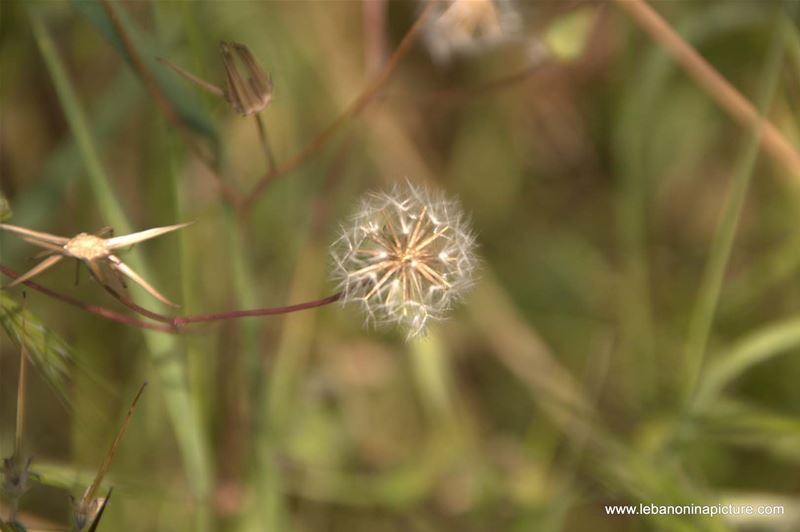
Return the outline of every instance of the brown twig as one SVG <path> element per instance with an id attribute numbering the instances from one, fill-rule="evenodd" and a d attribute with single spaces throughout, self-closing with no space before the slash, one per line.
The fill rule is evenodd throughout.
<path id="1" fill-rule="evenodd" d="M 274 170 L 267 173 L 256 183 L 251 191 L 242 202 L 242 210 L 246 215 L 260 195 L 272 181 L 284 175 L 302 165 L 316 152 L 328 143 L 339 129 L 350 119 L 359 114 L 377 95 L 387 83 L 401 61 L 410 50 L 432 10 L 435 1 L 430 1 L 405 35 L 398 46 L 381 71 L 375 78 L 351 104 L 342 113 L 303 148 L 292 157 Z"/>
<path id="2" fill-rule="evenodd" d="M 245 310 L 236 310 L 202 315 L 180 316 L 173 318 L 173 323 L 179 327 L 187 324 L 220 321 L 250 317 L 278 315 L 291 313 L 316 308 L 336 302 L 341 298 L 342 293 L 337 293 L 321 299 L 282 307 L 264 308 Z"/>
<path id="3" fill-rule="evenodd" d="M 70 297 L 52 290 L 32 281 L 24 281 L 23 284 L 43 294 L 86 311 L 123 324 L 166 332 L 178 332 L 177 329 L 185 325 L 197 323 L 204 323 L 252 317 L 278 315 L 296 312 L 323 306 L 334 302 L 340 299 L 341 293 L 334 294 L 318 300 L 280 307 L 272 307 L 242 310 L 227 311 L 216 313 L 197 315 L 173 316 L 166 316 L 149 310 L 136 304 L 107 286 L 103 285 L 106 290 L 119 301 L 130 309 L 150 319 L 161 323 L 153 323 L 145 322 L 117 312 L 107 308 L 82 302 Z M 14 280 L 21 275 L 0 263 L 0 272 Z"/>
<path id="4" fill-rule="evenodd" d="M 137 304 L 108 287 L 103 285 L 109 293 L 130 309 L 150 319 L 169 325 L 174 328 L 179 328 L 189 324 L 225 321 L 243 318 L 286 314 L 320 307 L 338 301 L 341 297 L 341 292 L 318 300 L 285 306 L 226 311 L 215 313 L 195 315 L 175 316 L 166 316 L 147 309 Z"/>
<path id="5" fill-rule="evenodd" d="M 204 164 L 215 180 L 225 200 L 238 211 L 240 207 L 240 201 L 238 192 L 221 178 L 214 167 L 214 164 L 194 141 L 181 120 L 164 94 L 152 73 L 134 45 L 127 31 L 121 21 L 111 0 L 100 0 L 110 20 L 146 89 L 161 110 L 167 120 L 176 130 L 184 143 Z"/>
<path id="6" fill-rule="evenodd" d="M 701 87 L 727 112 L 742 125 L 748 128 L 762 128 L 761 143 L 764 149 L 787 168 L 795 179 L 800 179 L 800 153 L 772 123 L 760 115 L 753 105 L 668 24 L 645 0 L 615 0 L 618 6 L 629 14 L 638 24 L 671 53 L 674 58 Z"/>
<path id="7" fill-rule="evenodd" d="M 148 383 L 145 381 L 139 388 L 129 408 L 125 418 L 117 434 L 105 456 L 103 461 L 92 483 L 87 489 L 81 501 L 82 505 L 90 505 L 94 503 L 94 497 L 110 467 L 117 450 L 130 422 L 138 402 Z"/>
<path id="8" fill-rule="evenodd" d="M 225 98 L 225 91 L 220 87 L 198 77 L 168 60 L 159 56 L 156 60 L 161 63 L 167 66 L 183 77 L 207 92 L 219 98 Z"/>
<path id="9" fill-rule="evenodd" d="M 63 302 L 85 311 L 122 324 L 140 328 L 151 329 L 166 332 L 175 332 L 174 328 L 147 322 L 122 314 L 107 308 L 83 302 L 45 287 L 33 281 L 28 280 L 22 283 L 32 289 L 59 301 Z M 3 265 L 0 264 L 0 273 L 12 279 L 16 279 L 20 274 Z"/>

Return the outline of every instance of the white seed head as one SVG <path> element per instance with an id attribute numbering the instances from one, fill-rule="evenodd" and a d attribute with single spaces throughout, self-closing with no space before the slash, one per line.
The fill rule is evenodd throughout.
<path id="1" fill-rule="evenodd" d="M 347 226 L 341 227 L 340 236 L 331 246 L 332 276 L 339 286 L 344 304 L 359 303 L 369 324 L 380 326 L 396 326 L 406 329 L 409 338 L 423 333 L 430 321 L 444 318 L 447 312 L 470 288 L 477 262 L 475 254 L 475 239 L 460 205 L 440 195 L 407 183 L 386 192 L 368 194 Z"/>
<path id="2" fill-rule="evenodd" d="M 512 39 L 520 33 L 521 18 L 515 7 L 512 0 L 446 0 L 437 3 L 424 29 L 424 39 L 433 57 L 437 62 L 446 63 L 454 56 L 471 54 Z"/>

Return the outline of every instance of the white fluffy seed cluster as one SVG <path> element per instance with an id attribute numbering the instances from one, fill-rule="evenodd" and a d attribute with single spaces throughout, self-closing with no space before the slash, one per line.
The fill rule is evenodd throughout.
<path id="1" fill-rule="evenodd" d="M 360 305 L 369 324 L 380 327 L 393 326 L 405 329 L 409 338 L 423 334 L 430 321 L 444 318 L 448 310 L 463 297 L 471 285 L 477 261 L 475 254 L 475 238 L 459 204 L 436 193 L 407 183 L 393 187 L 392 191 L 367 194 L 348 225 L 342 226 L 340 236 L 331 246 L 332 276 L 339 286 L 344 304 L 355 303 Z"/>
<path id="2" fill-rule="evenodd" d="M 425 26 L 423 36 L 434 60 L 440 63 L 447 63 L 455 56 L 473 54 L 517 37 L 521 34 L 522 20 L 512 0 L 444 0 L 434 4 L 434 12 Z"/>

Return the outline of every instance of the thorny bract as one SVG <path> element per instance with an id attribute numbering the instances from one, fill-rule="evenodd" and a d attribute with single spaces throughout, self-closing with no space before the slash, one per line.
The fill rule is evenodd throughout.
<path id="1" fill-rule="evenodd" d="M 460 205 L 438 194 L 407 183 L 388 192 L 372 193 L 365 197 L 349 224 L 342 226 L 340 236 L 331 247 L 333 266 L 332 276 L 339 284 L 343 303 L 359 303 L 368 322 L 377 325 L 393 325 L 405 329 L 409 338 L 423 333 L 430 321 L 442 319 L 453 304 L 462 298 L 471 284 L 477 260 L 474 253 L 475 239 Z"/>
<path id="2" fill-rule="evenodd" d="M 21 235 L 24 241 L 46 249 L 49 254 L 44 260 L 9 284 L 6 288 L 15 286 L 50 268 L 64 258 L 74 258 L 83 262 L 98 281 L 107 287 L 107 280 L 100 263 L 105 263 L 114 271 L 121 273 L 138 284 L 155 298 L 169 306 L 179 306 L 168 300 L 126 264 L 117 257 L 113 252 L 182 228 L 190 224 L 180 224 L 150 229 L 122 236 L 106 238 L 87 233 L 81 233 L 71 238 L 67 238 L 8 224 L 0 224 L 0 228 Z"/>

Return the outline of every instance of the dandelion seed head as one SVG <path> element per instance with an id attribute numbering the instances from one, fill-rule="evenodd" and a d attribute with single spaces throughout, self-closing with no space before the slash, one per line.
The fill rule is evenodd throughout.
<path id="1" fill-rule="evenodd" d="M 406 329 L 409 338 L 423 334 L 430 322 L 443 319 L 454 304 L 462 298 L 471 286 L 476 263 L 474 236 L 459 204 L 436 193 L 405 183 L 388 192 L 372 193 L 364 198 L 349 225 L 341 227 L 339 237 L 331 246 L 332 277 L 338 283 L 344 304 L 358 302 L 369 324 L 377 326 L 394 326 Z"/>

